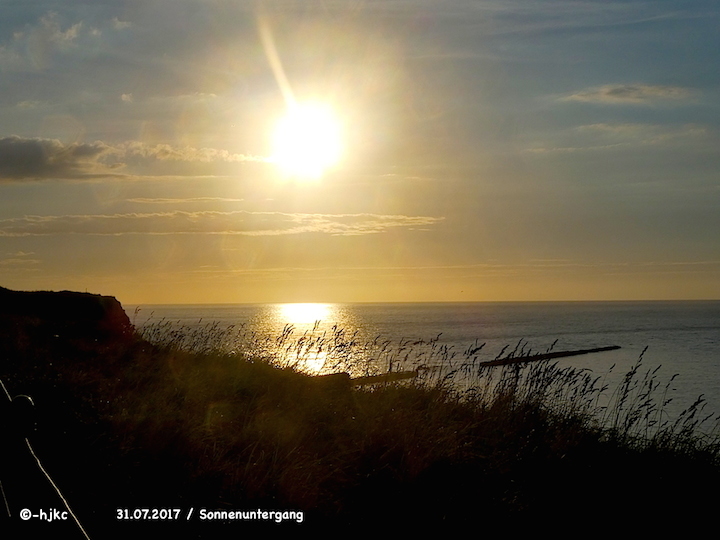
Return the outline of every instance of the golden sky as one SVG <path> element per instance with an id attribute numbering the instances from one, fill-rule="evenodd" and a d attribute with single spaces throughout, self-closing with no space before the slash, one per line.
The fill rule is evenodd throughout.
<path id="1" fill-rule="evenodd" d="M 178 0 L 80 2 L 72 0 L 6 3 L 0 23 L 0 286 L 16 289 L 71 289 L 113 295 L 125 303 L 311 302 L 668 299 L 720 298 L 720 39 L 717 32 L 720 10 L 715 2 L 566 1 L 362 0 L 257 2 Z"/>

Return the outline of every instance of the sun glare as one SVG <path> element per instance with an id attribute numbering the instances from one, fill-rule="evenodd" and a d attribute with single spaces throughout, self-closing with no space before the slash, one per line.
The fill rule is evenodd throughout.
<path id="1" fill-rule="evenodd" d="M 330 107 L 315 103 L 293 105 L 286 116 L 279 121 L 274 132 L 272 161 L 289 177 L 300 179 L 319 179 L 326 170 L 338 162 L 341 152 L 341 141 L 339 124 Z"/>

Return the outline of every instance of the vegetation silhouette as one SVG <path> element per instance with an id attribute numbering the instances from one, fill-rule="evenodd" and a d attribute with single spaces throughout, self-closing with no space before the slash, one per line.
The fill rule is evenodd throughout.
<path id="1" fill-rule="evenodd" d="M 718 503 L 713 491 L 720 479 L 720 446 L 711 415 L 702 415 L 702 400 L 692 404 L 679 418 L 666 418 L 667 387 L 657 383 L 657 371 L 644 371 L 642 356 L 614 393 L 589 373 L 546 360 L 483 367 L 477 354 L 483 345 L 470 346 L 460 358 L 437 339 L 393 344 L 380 338 L 363 344 L 342 329 L 296 336 L 291 327 L 275 338 L 260 337 L 245 327 L 187 329 L 161 321 L 123 339 L 81 339 L 76 332 L 66 337 L 36 321 L 11 324 L 8 318 L 0 328 L 0 376 L 15 392 L 32 396 L 36 404 L 38 430 L 28 436 L 50 474 L 64 492 L 91 538 L 122 538 L 139 531 L 193 538 L 235 537 L 249 528 L 422 530 L 432 528 L 459 530 L 479 522 L 512 523 L 514 527 L 570 529 L 596 514 L 609 524 L 664 514 L 708 523 Z M 196 518 L 199 509 L 304 511 L 304 522 L 203 522 Z M 194 508 L 192 520 L 117 520 L 118 509 Z M 320 354 L 324 360 L 321 378 L 302 369 Z M 387 372 L 417 372 L 415 377 L 375 377 Z M 358 377 L 367 377 L 365 384 L 351 384 Z"/>

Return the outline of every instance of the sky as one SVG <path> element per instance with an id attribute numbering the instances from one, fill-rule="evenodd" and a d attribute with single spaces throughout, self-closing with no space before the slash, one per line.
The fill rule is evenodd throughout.
<path id="1" fill-rule="evenodd" d="M 116 296 L 122 303 L 357 302 L 720 299 L 720 7 L 715 1 L 451 0 L 236 0 L 64 1 L 0 0 L 0 286 L 21 290 L 76 290 Z M 280 166 L 274 144 L 278 122 L 294 107 L 309 103 L 324 107 L 335 123 L 339 157 L 314 178 L 298 176 Z M 312 117 L 289 144 L 306 154 L 320 120 Z"/>

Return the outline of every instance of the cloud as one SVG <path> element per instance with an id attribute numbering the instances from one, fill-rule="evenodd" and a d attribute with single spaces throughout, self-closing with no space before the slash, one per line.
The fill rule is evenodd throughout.
<path id="1" fill-rule="evenodd" d="M 0 67 L 25 70 L 27 67 L 42 68 L 46 66 L 50 57 L 56 52 L 67 50 L 74 45 L 80 34 L 83 23 L 79 22 L 62 26 L 59 15 L 55 12 L 49 12 L 40 18 L 37 24 L 33 26 L 27 26 L 22 30 L 14 32 L 11 40 L 0 46 Z"/>
<path id="2" fill-rule="evenodd" d="M 126 199 L 127 202 L 146 204 L 169 204 L 192 203 L 217 202 L 243 202 L 245 199 L 237 198 L 207 197 L 196 197 L 192 198 L 136 198 Z"/>
<path id="3" fill-rule="evenodd" d="M 136 158 L 144 158 L 165 161 L 176 161 L 208 163 L 213 162 L 235 162 L 254 161 L 266 162 L 269 158 L 233 153 L 226 150 L 210 148 L 179 147 L 166 144 L 149 145 L 141 142 L 132 141 L 116 146 L 112 151 L 121 158 L 129 159 Z"/>
<path id="4" fill-rule="evenodd" d="M 193 93 L 159 96 L 152 97 L 149 101 L 154 104 L 163 103 L 177 104 L 181 105 L 196 104 L 206 104 L 218 99 L 218 95 L 213 93 L 197 92 L 193 92 Z"/>
<path id="5" fill-rule="evenodd" d="M 192 275 L 200 275 L 231 278 L 240 275 L 251 277 L 276 278 L 281 279 L 291 275 L 293 280 L 309 277 L 317 278 L 318 274 L 323 273 L 323 279 L 343 279 L 360 274 L 366 276 L 370 273 L 412 279 L 421 273 L 431 273 L 436 276 L 440 272 L 455 279 L 464 279 L 536 275 L 541 276 L 566 275 L 580 271 L 592 274 L 607 276 L 617 275 L 662 274 L 687 275 L 692 274 L 717 274 L 720 270 L 720 260 L 706 261 L 634 262 L 619 261 L 615 262 L 572 262 L 544 263 L 540 261 L 531 261 L 527 263 L 488 263 L 445 265 L 345 266 L 295 266 L 254 268 L 236 268 L 230 269 L 214 266 L 202 266 L 188 271 Z"/>
<path id="6" fill-rule="evenodd" d="M 29 257 L 35 253 L 31 252 L 26 252 L 20 251 L 15 253 L 8 253 L 6 257 L 0 257 L 0 269 L 24 267 L 26 269 L 31 268 L 39 264 L 42 261 Z"/>
<path id="7" fill-rule="evenodd" d="M 607 150 L 627 146 L 625 143 L 617 143 L 613 144 L 588 146 L 581 147 L 577 146 L 540 147 L 527 148 L 525 151 L 529 153 L 536 154 L 565 153 L 571 153 L 587 151 Z"/>
<path id="8" fill-rule="evenodd" d="M 0 179 L 76 178 L 97 172 L 99 167 L 98 159 L 109 152 L 110 148 L 101 142 L 87 143 L 74 143 L 65 145 L 56 139 L 22 138 L 15 136 L 0 138 Z"/>
<path id="9" fill-rule="evenodd" d="M 560 101 L 574 101 L 607 104 L 652 104 L 658 101 L 686 100 L 693 95 L 693 91 L 687 88 L 671 86 L 636 84 L 616 84 L 591 88 L 563 97 Z"/>
<path id="10" fill-rule="evenodd" d="M 58 44 L 65 44 L 71 42 L 77 38 L 82 22 L 75 23 L 63 31 L 56 12 L 50 12 L 40 19 L 40 25 L 36 32 L 43 39 Z"/>
<path id="11" fill-rule="evenodd" d="M 31 216 L 0 220 L 0 237 L 44 236 L 66 234 L 108 235 L 143 234 L 160 235 L 183 234 L 227 234 L 251 236 L 274 236 L 311 233 L 345 236 L 383 233 L 392 228 L 423 228 L 437 224 L 445 218 L 439 217 L 369 214 L 316 214 L 234 211 L 230 212 L 208 211 L 194 212 L 174 211 L 161 213 L 137 213 L 102 215 Z"/>
<path id="12" fill-rule="evenodd" d="M 633 123 L 596 123 L 594 124 L 587 124 L 574 128 L 578 131 L 583 132 L 593 132 L 612 135 L 627 136 L 635 136 L 640 133 L 648 131 L 651 128 L 656 128 L 659 126 L 651 126 L 647 124 Z"/>
<path id="13" fill-rule="evenodd" d="M 36 109 L 45 105 L 45 102 L 37 100 L 24 100 L 16 103 L 16 108 L 23 110 L 29 110 Z"/>
<path id="14" fill-rule="evenodd" d="M 702 142 L 711 143 L 709 129 L 696 124 L 689 124 L 678 126 L 672 126 L 638 123 L 597 123 L 579 126 L 572 129 L 573 146 L 562 146 L 548 147 L 539 145 L 525 151 L 538 154 L 547 153 L 566 153 L 609 150 L 621 148 L 629 148 L 691 144 L 697 149 Z"/>
<path id="15" fill-rule="evenodd" d="M 4 28 L 5 32 L 0 34 L 0 69 L 15 71 L 41 70 L 52 64 L 57 58 L 58 54 L 66 54 L 71 51 L 79 52 L 81 58 L 88 53 L 86 38 L 91 37 L 93 50 L 101 43 L 98 38 L 104 34 L 104 29 L 110 29 L 117 33 L 123 32 L 132 27 L 132 23 L 121 20 L 117 17 L 110 18 L 108 13 L 98 18 L 106 6 L 98 6 L 98 11 L 85 11 L 86 22 L 69 17 L 64 5 L 59 11 L 48 11 L 32 23 L 10 29 Z M 106 42 L 112 47 L 113 40 Z M 112 54 L 118 54 L 115 49 Z M 8 22 L 14 18 L 9 17 Z"/>
<path id="16" fill-rule="evenodd" d="M 113 17 L 111 22 L 113 26 L 116 30 L 120 30 L 125 29 L 131 26 L 131 23 L 126 21 L 122 21 L 117 18 L 118 17 Z"/>
<path id="17" fill-rule="evenodd" d="M 643 144 L 658 144 L 674 140 L 700 137 L 708 135 L 708 131 L 705 127 L 695 124 L 688 124 L 680 126 L 668 126 L 638 123 L 596 123 L 577 127 L 577 131 L 596 134 L 605 138 L 624 139 L 628 141 Z"/>
<path id="18" fill-rule="evenodd" d="M 135 141 L 112 145 L 97 141 L 90 143 L 75 143 L 65 144 L 56 139 L 10 137 L 0 138 L 0 180 L 83 179 L 89 179 L 104 176 L 118 176 L 120 169 L 130 165 L 148 165 L 153 163 L 176 162 L 203 164 L 254 162 L 268 162 L 265 157 L 233 153 L 223 149 L 184 147 L 161 144 L 150 145 Z"/>

